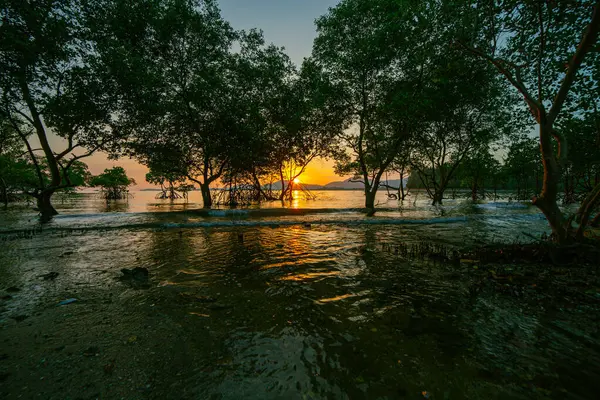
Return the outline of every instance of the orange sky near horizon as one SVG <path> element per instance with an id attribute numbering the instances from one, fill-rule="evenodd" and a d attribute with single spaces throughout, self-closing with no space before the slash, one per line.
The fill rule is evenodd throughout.
<path id="1" fill-rule="evenodd" d="M 93 175 L 97 175 L 103 172 L 105 168 L 110 168 L 114 166 L 120 166 L 124 168 L 129 176 L 135 179 L 137 184 L 133 189 L 143 189 L 157 187 L 154 185 L 150 184 L 145 181 L 145 175 L 148 171 L 147 167 L 130 158 L 123 158 L 116 160 L 109 160 L 105 153 L 99 152 L 89 157 L 81 160 L 89 166 L 90 171 Z M 316 159 L 308 165 L 305 172 L 300 177 L 301 183 L 323 185 L 331 182 L 345 179 L 335 174 L 333 168 L 334 163 L 332 160 Z"/>
<path id="2" fill-rule="evenodd" d="M 126 158 L 122 158 L 115 160 L 109 160 L 105 152 L 97 152 L 90 156 L 80 160 L 87 164 L 92 175 L 98 175 L 106 169 L 115 166 L 122 166 L 126 171 L 128 176 L 132 178 L 137 182 L 133 189 L 139 189 L 154 188 L 158 186 L 150 184 L 145 180 L 145 176 L 148 171 L 147 167 L 141 164 L 134 159 Z M 333 181 L 338 181 L 346 179 L 335 174 L 333 168 L 334 164 L 333 160 L 328 160 L 317 158 L 308 165 L 305 171 L 299 178 L 302 183 L 311 184 L 324 185 Z M 67 144 L 66 140 L 60 138 L 50 132 L 49 137 L 49 141 L 52 148 L 57 153 L 63 151 Z M 30 139 L 30 143 L 33 148 L 39 148 L 40 146 L 36 136 L 32 135 Z M 80 149 L 76 149 L 73 153 L 78 155 L 84 152 Z"/>

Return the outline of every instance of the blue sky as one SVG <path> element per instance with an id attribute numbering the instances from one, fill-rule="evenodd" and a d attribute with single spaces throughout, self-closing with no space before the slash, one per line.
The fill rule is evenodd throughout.
<path id="1" fill-rule="evenodd" d="M 327 12 L 328 8 L 337 5 L 340 0 L 218 0 L 222 12 L 222 16 L 231 23 L 234 29 L 245 29 L 258 28 L 263 30 L 266 41 L 285 47 L 286 52 L 295 63 L 299 65 L 304 57 L 309 56 L 312 50 L 312 43 L 316 35 L 314 20 Z"/>

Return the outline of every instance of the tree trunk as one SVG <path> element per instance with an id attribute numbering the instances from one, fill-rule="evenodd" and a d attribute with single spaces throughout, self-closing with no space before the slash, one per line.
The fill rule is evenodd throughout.
<path id="1" fill-rule="evenodd" d="M 432 197 L 432 205 L 442 205 L 444 195 L 447 185 L 447 180 L 446 182 L 442 181 L 438 187 L 435 190 Z"/>
<path id="2" fill-rule="evenodd" d="M 37 207 L 40 213 L 42 222 L 46 222 L 50 220 L 54 216 L 58 214 L 58 213 L 53 206 L 51 202 L 51 197 L 54 192 L 43 192 L 37 196 Z"/>
<path id="3" fill-rule="evenodd" d="M 6 185 L 4 183 L 4 179 L 0 178 L 0 180 L 2 180 L 1 190 L 0 197 L 1 201 L 4 203 L 4 207 L 7 208 L 9 199 L 8 198 L 8 193 Z"/>
<path id="4" fill-rule="evenodd" d="M 594 219 L 592 221 L 590 225 L 590 226 L 595 228 L 600 227 L 600 213 L 598 213 Z"/>
<path id="5" fill-rule="evenodd" d="M 375 198 L 377 191 L 374 189 L 370 190 L 365 190 L 365 208 L 366 208 L 369 215 L 373 215 L 375 212 Z"/>
<path id="6" fill-rule="evenodd" d="M 549 223 L 557 242 L 562 243 L 567 242 L 570 229 L 565 224 L 565 218 L 557 203 L 558 187 L 561 176 L 560 169 L 554 150 L 551 139 L 552 127 L 547 124 L 540 124 L 540 146 L 544 170 L 542 190 L 540 196 L 533 198 L 532 203 L 538 207 L 546 217 Z"/>
<path id="7" fill-rule="evenodd" d="M 482 179 L 482 182 L 480 186 L 481 188 L 481 199 L 485 200 L 486 198 L 485 183 L 485 179 Z"/>
<path id="8" fill-rule="evenodd" d="M 571 200 L 570 192 L 569 175 L 570 174 L 566 173 L 564 175 L 565 179 L 564 186 L 564 195 L 563 204 L 570 204 Z"/>
<path id="9" fill-rule="evenodd" d="M 440 181 L 439 185 L 434 186 L 434 192 L 432 198 L 432 205 L 442 205 L 443 201 L 444 194 L 448 186 L 451 176 L 446 175 L 443 173 L 441 173 Z"/>
<path id="10" fill-rule="evenodd" d="M 203 208 L 208 209 L 212 208 L 212 198 L 209 185 L 208 183 L 202 183 L 204 184 L 200 184 L 201 193 L 202 193 L 203 204 Z"/>
<path id="11" fill-rule="evenodd" d="M 578 211 L 577 216 L 577 221 L 579 222 L 579 226 L 576 237 L 579 240 L 583 239 L 585 231 L 587 227 L 592 212 L 596 209 L 600 202 L 600 185 L 597 185 L 588 195 L 581 205 Z"/>
<path id="12" fill-rule="evenodd" d="M 368 216 L 371 216 L 375 214 L 375 200 L 376 196 L 381 180 L 382 175 L 388 165 L 384 165 L 381 169 L 379 173 L 374 177 L 373 181 L 370 186 L 365 184 L 365 205 L 368 210 Z"/>
<path id="13" fill-rule="evenodd" d="M 400 174 L 399 193 L 399 197 L 401 200 L 405 200 L 406 196 L 404 189 L 403 181 L 404 177 L 404 173 L 402 171 Z"/>
<path id="14" fill-rule="evenodd" d="M 46 159 L 51 178 L 51 185 L 56 186 L 60 185 L 61 181 L 60 169 L 59 168 L 58 163 L 52 150 L 49 143 L 44 125 L 41 120 L 41 116 L 32 98 L 28 84 L 25 77 L 24 69 L 22 74 L 19 78 L 19 82 L 23 97 L 31 114 L 33 124 Z"/>
<path id="15" fill-rule="evenodd" d="M 285 198 L 286 190 L 287 189 L 285 184 L 284 183 L 284 177 L 282 168 L 280 167 L 279 171 L 281 187 L 281 191 L 279 199 L 282 202 L 284 202 Z"/>
<path id="16" fill-rule="evenodd" d="M 254 189 L 257 194 L 257 196 L 256 200 L 260 203 L 263 199 L 268 200 L 273 200 L 271 194 L 267 195 L 264 191 L 259 179 L 255 171 L 252 172 L 253 183 Z"/>
<path id="17" fill-rule="evenodd" d="M 569 235 L 569 230 L 566 225 L 564 216 L 556 201 L 556 197 L 548 199 L 540 197 L 535 200 L 534 203 L 542 212 L 546 217 L 549 223 L 555 237 L 555 240 L 559 243 L 563 243 L 567 242 Z"/>

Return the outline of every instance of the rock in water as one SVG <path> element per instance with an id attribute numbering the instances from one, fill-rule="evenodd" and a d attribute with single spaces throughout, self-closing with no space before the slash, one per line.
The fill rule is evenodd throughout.
<path id="1" fill-rule="evenodd" d="M 126 280 L 131 279 L 140 282 L 144 282 L 148 280 L 149 274 L 148 269 L 140 267 L 137 267 L 133 269 L 121 269 L 121 271 L 123 275 L 121 278 Z"/>
<path id="2" fill-rule="evenodd" d="M 118 279 L 126 283 L 135 288 L 149 288 L 148 280 L 149 278 L 149 273 L 147 269 L 141 267 L 137 267 L 133 269 L 121 269 L 122 274 Z"/>
<path id="3" fill-rule="evenodd" d="M 49 273 L 41 275 L 39 277 L 44 279 L 45 280 L 53 280 L 60 275 L 56 272 L 49 272 Z"/>

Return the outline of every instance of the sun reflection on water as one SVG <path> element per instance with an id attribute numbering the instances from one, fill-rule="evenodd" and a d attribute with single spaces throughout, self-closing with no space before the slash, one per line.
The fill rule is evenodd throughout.
<path id="1" fill-rule="evenodd" d="M 297 274 L 287 276 L 280 278 L 280 280 L 287 281 L 305 281 L 322 278 L 337 276 L 340 274 L 339 271 L 331 271 L 327 272 L 317 272 Z"/>
<path id="2" fill-rule="evenodd" d="M 345 295 L 334 296 L 336 297 L 325 298 L 317 300 L 318 303 L 327 303 L 334 302 L 357 296 L 357 294 L 343 294 Z"/>

